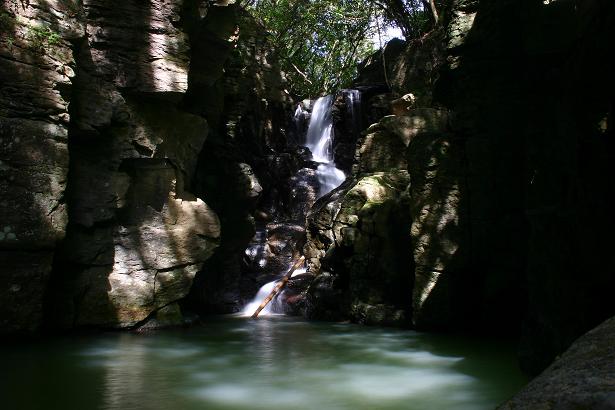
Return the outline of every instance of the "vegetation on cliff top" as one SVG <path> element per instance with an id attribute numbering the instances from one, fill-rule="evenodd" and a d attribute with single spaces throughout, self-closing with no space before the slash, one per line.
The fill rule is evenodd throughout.
<path id="1" fill-rule="evenodd" d="M 400 29 L 407 40 L 420 36 L 432 27 L 434 19 L 430 11 L 428 0 L 381 0 L 375 1 L 359 0 L 247 0 L 242 3 L 254 16 L 261 20 L 271 34 L 274 46 L 279 55 L 283 70 L 287 73 L 293 92 L 302 96 L 314 96 L 347 86 L 351 83 L 356 74 L 356 67 L 359 62 L 374 52 L 374 38 L 379 44 L 387 28 L 395 27 Z"/>

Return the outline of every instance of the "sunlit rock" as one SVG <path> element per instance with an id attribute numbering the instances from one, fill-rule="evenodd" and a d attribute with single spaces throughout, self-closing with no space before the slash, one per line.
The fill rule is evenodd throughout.
<path id="1" fill-rule="evenodd" d="M 391 110 L 393 115 L 404 115 L 411 109 L 415 107 L 416 103 L 416 98 L 413 93 L 409 93 L 404 95 L 400 98 L 396 99 L 391 102 Z"/>
<path id="2" fill-rule="evenodd" d="M 83 4 L 87 34 L 87 52 L 92 65 L 90 67 L 97 77 L 101 77 L 118 87 L 136 89 L 143 92 L 185 92 L 188 86 L 189 46 L 187 34 L 176 27 L 181 11 L 181 3 L 157 0 L 145 5 L 133 1 L 121 2 L 109 7 L 105 0 L 85 0 Z"/>
<path id="3" fill-rule="evenodd" d="M 129 164 L 127 171 L 130 177 L 129 187 L 126 193 L 125 205 L 119 209 L 119 225 L 107 231 L 106 235 L 90 236 L 89 241 L 80 246 L 80 258 L 89 258 L 89 263 L 98 265 L 85 270 L 75 286 L 83 292 L 81 301 L 77 304 L 76 321 L 77 325 L 98 325 L 118 327 L 132 326 L 147 318 L 154 311 L 186 296 L 191 287 L 193 278 L 202 265 L 213 253 L 220 235 L 220 226 L 217 216 L 202 200 L 182 191 L 175 180 L 175 169 L 163 160 L 139 160 Z"/>

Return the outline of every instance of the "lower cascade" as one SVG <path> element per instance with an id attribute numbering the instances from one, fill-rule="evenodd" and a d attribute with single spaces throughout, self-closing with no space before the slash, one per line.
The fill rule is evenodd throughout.
<path id="1" fill-rule="evenodd" d="M 312 160 L 316 165 L 316 174 L 318 182 L 316 199 L 323 197 L 341 185 L 346 179 L 345 173 L 336 167 L 334 155 L 334 137 L 332 111 L 334 96 L 328 95 L 319 98 L 314 102 L 305 141 L 305 147 L 310 150 Z M 297 258 L 291 258 L 283 271 L 275 279 L 261 286 L 256 295 L 241 311 L 241 316 L 252 316 L 267 297 L 271 295 L 280 279 L 287 275 Z M 284 299 L 287 293 L 283 290 L 279 293 L 275 294 L 273 298 L 258 314 L 262 316 L 285 313 Z M 246 250 L 247 255 L 260 255 L 266 244 L 268 234 L 259 229 L 255 236 L 256 243 Z M 353 117 L 357 117 L 355 123 L 359 124 L 360 100 L 360 93 L 356 90 L 350 90 L 349 111 Z M 294 123 L 299 124 L 303 111 L 300 104 L 294 114 Z M 307 268 L 303 267 L 292 272 L 291 278 L 304 274 Z M 261 256 L 258 262 L 262 266 L 266 261 Z M 299 177 L 297 183 L 305 183 Z"/>

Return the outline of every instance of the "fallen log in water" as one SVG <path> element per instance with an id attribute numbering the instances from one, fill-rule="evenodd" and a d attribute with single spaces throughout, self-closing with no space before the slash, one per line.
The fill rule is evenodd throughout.
<path id="1" fill-rule="evenodd" d="M 271 292 L 263 301 L 258 308 L 250 318 L 256 319 L 260 313 L 275 296 L 284 288 L 294 272 L 297 269 L 304 263 L 306 257 L 301 256 L 295 263 L 291 268 L 287 274 L 279 281 Z"/>

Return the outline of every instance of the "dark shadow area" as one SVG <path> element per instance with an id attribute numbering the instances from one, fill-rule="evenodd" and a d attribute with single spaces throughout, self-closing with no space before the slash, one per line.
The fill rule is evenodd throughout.
<path id="1" fill-rule="evenodd" d="M 254 270 L 244 252 L 256 233 L 255 225 L 259 224 L 263 235 L 267 235 L 265 226 L 269 223 L 282 221 L 291 216 L 292 198 L 287 194 L 292 190 L 288 182 L 302 162 L 300 155 L 288 142 L 295 139 L 290 130 L 293 126 L 290 99 L 283 91 L 284 81 L 266 36 L 261 35 L 264 29 L 245 12 L 234 6 L 211 8 L 200 26 L 193 29 L 191 36 L 193 51 L 188 91 L 184 106 L 208 119 L 210 133 L 199 156 L 198 170 L 193 187 L 196 194 L 210 204 L 220 217 L 222 228 L 220 247 L 197 276 L 187 304 L 203 314 L 237 312 L 247 299 L 253 297 L 265 277 L 274 275 L 274 264 Z M 214 54 L 220 58 L 211 59 Z"/>
<path id="2" fill-rule="evenodd" d="M 606 175 L 611 175 L 614 151 L 610 121 L 613 103 L 612 65 L 604 56 L 612 54 L 612 45 L 606 39 L 613 36 L 613 5 L 605 1 L 586 2 L 581 5 L 574 1 L 562 0 L 547 3 L 506 1 L 480 3 L 472 27 L 460 46 L 454 48 L 448 68 L 442 71 L 436 90 L 436 99 L 455 111 L 454 133 L 464 141 L 466 155 L 469 250 L 469 265 L 481 295 L 480 312 L 486 315 L 487 323 L 513 330 L 519 326 L 518 318 L 523 316 L 521 353 L 523 368 L 532 373 L 539 372 L 579 336 L 615 313 L 615 306 L 604 290 L 614 288 L 614 263 L 608 245 L 615 222 L 612 215 L 613 202 Z"/>

